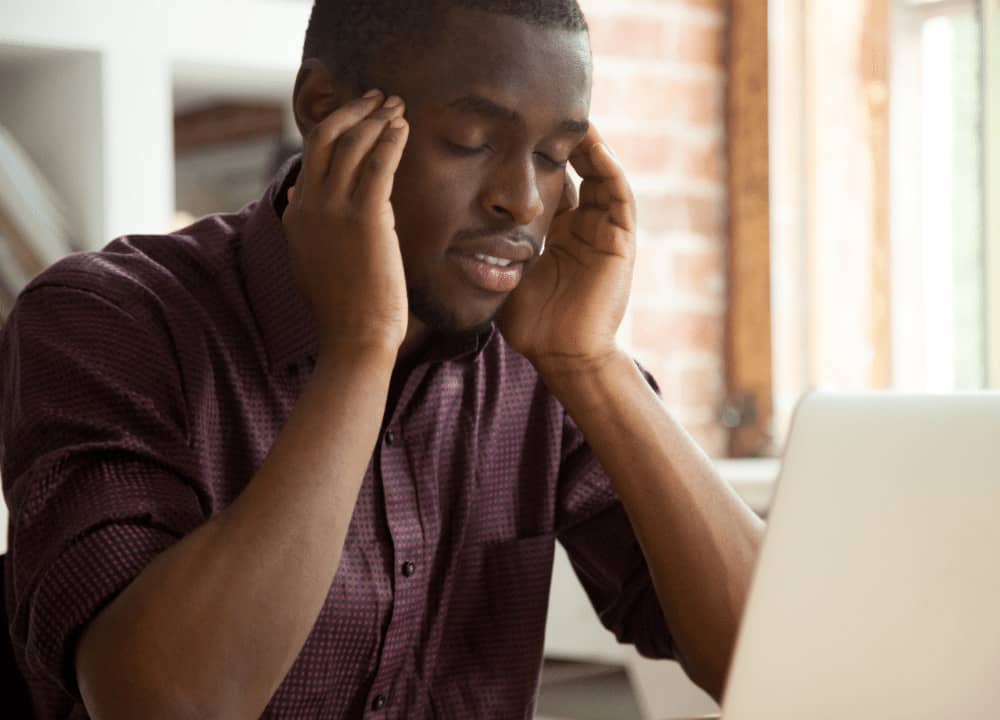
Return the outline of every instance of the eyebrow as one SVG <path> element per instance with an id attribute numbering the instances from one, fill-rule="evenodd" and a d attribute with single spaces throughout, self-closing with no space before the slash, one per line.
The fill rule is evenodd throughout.
<path id="1" fill-rule="evenodd" d="M 467 95 L 449 103 L 448 107 L 460 112 L 478 115 L 487 119 L 500 121 L 513 125 L 523 125 L 523 117 L 515 110 L 501 105 L 484 97 L 476 95 Z M 556 130 L 560 133 L 567 133 L 585 135 L 589 129 L 590 123 L 586 121 L 568 119 L 561 122 Z"/>

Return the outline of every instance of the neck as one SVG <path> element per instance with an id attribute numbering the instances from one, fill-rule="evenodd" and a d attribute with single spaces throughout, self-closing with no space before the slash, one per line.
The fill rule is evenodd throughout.
<path id="1" fill-rule="evenodd" d="M 422 347 L 429 337 L 431 332 L 427 325 L 420 320 L 412 313 L 409 314 L 407 331 L 397 357 L 397 365 L 401 364 L 412 359 Z"/>

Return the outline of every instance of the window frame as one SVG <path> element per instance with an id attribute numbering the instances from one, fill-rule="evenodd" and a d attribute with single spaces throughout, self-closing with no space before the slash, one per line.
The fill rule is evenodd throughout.
<path id="1" fill-rule="evenodd" d="M 988 299 L 987 310 L 987 333 L 989 386 L 1000 390 L 1000 204 L 988 200 L 1000 195 L 1000 0 L 980 0 L 980 10 L 983 27 L 983 98 L 985 107 L 984 148 L 985 167 L 984 171 L 985 227 L 987 267 L 986 290 Z"/>

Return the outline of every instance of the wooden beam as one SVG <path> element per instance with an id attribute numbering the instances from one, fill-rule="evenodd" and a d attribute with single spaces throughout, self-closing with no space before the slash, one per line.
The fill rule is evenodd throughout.
<path id="1" fill-rule="evenodd" d="M 730 456 L 741 457 L 762 455 L 770 449 L 773 401 L 770 256 L 768 3 L 760 0 L 731 0 L 728 33 L 728 70 L 727 111 L 729 219 L 727 344 L 727 381 L 730 401 L 728 417 L 731 421 Z"/>
<path id="2" fill-rule="evenodd" d="M 216 104 L 185 111 L 174 116 L 174 147 L 176 153 L 181 154 L 229 144 L 270 137 L 280 139 L 283 133 L 286 112 L 280 103 L 265 103 L 221 102 Z"/>

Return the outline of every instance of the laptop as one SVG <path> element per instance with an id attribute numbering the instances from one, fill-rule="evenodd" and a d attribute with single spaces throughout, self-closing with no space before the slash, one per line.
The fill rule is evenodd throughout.
<path id="1" fill-rule="evenodd" d="M 723 703 L 724 720 L 948 720 L 1000 718 L 1000 392 L 943 396 L 813 394 L 804 399 L 796 412 L 763 547 L 748 600 Z"/>

